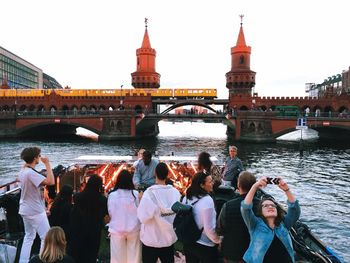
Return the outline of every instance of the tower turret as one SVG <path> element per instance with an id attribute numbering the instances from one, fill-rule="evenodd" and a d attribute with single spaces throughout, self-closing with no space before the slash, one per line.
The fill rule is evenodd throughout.
<path id="1" fill-rule="evenodd" d="M 256 73 L 250 69 L 250 63 L 251 47 L 246 45 L 243 28 L 243 15 L 240 15 L 241 21 L 240 25 L 240 29 L 237 41 L 236 46 L 231 48 L 231 71 L 226 73 L 226 86 L 229 90 L 229 94 L 252 94 L 252 89 L 255 85 L 255 77 Z"/>
<path id="2" fill-rule="evenodd" d="M 145 31 L 141 48 L 136 50 L 137 60 L 137 68 L 135 72 L 131 73 L 132 79 L 132 86 L 135 88 L 160 88 L 160 74 L 156 72 L 156 62 L 155 64 L 156 53 L 155 49 L 152 48 L 150 42 L 147 28 L 148 20 L 149 19 L 145 18 Z"/>

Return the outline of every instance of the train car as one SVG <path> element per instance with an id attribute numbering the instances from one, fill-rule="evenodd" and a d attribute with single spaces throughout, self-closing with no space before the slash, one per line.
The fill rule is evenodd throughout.
<path id="1" fill-rule="evenodd" d="M 56 89 L 54 90 L 48 90 L 50 93 L 46 94 L 48 95 L 53 91 L 58 95 L 64 97 L 79 97 L 86 96 L 86 91 L 88 90 L 80 89 Z"/>
<path id="2" fill-rule="evenodd" d="M 217 91 L 216 89 L 208 88 L 201 89 L 183 88 L 177 88 L 175 89 L 174 90 L 174 97 L 179 98 L 216 98 L 217 96 Z"/>
<path id="3" fill-rule="evenodd" d="M 45 90 L 41 89 L 15 89 L 16 97 L 43 97 L 45 94 Z"/>

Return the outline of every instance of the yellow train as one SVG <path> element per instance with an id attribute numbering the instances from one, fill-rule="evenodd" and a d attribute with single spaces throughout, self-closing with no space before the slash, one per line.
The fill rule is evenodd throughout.
<path id="1" fill-rule="evenodd" d="M 193 89 L 195 88 L 177 88 L 173 89 L 167 88 L 161 88 L 159 89 L 0 89 L 0 97 L 42 97 L 46 95 L 49 95 L 53 92 L 63 97 L 109 97 L 146 96 L 151 96 L 155 98 L 217 98 L 217 90 L 213 88 Z"/>

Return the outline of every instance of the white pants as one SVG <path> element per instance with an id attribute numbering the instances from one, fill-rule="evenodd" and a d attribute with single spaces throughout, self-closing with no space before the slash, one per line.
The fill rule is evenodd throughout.
<path id="1" fill-rule="evenodd" d="M 139 231 L 131 233 L 125 234 L 111 234 L 110 239 L 110 250 L 111 256 L 110 263 L 141 263 L 141 246 L 140 235 Z"/>
<path id="2" fill-rule="evenodd" d="M 47 212 L 43 212 L 43 213 L 37 215 L 31 216 L 22 215 L 23 220 L 24 224 L 25 234 L 20 255 L 19 263 L 28 263 L 32 246 L 37 232 L 41 240 L 41 244 L 40 251 L 42 251 L 44 244 L 44 240 L 47 232 L 49 231 L 50 227 L 46 213 Z"/>

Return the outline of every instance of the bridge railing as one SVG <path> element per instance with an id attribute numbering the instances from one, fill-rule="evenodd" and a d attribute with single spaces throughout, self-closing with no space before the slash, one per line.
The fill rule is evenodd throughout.
<path id="1" fill-rule="evenodd" d="M 95 116 L 118 115 L 136 115 L 141 114 L 133 110 L 112 110 L 114 111 L 106 110 L 97 110 L 99 111 L 91 110 L 87 110 L 83 111 L 81 110 L 74 111 L 68 110 L 70 111 L 1 111 L 0 114 L 0 118 L 28 118 L 57 117 L 68 117 Z"/>

